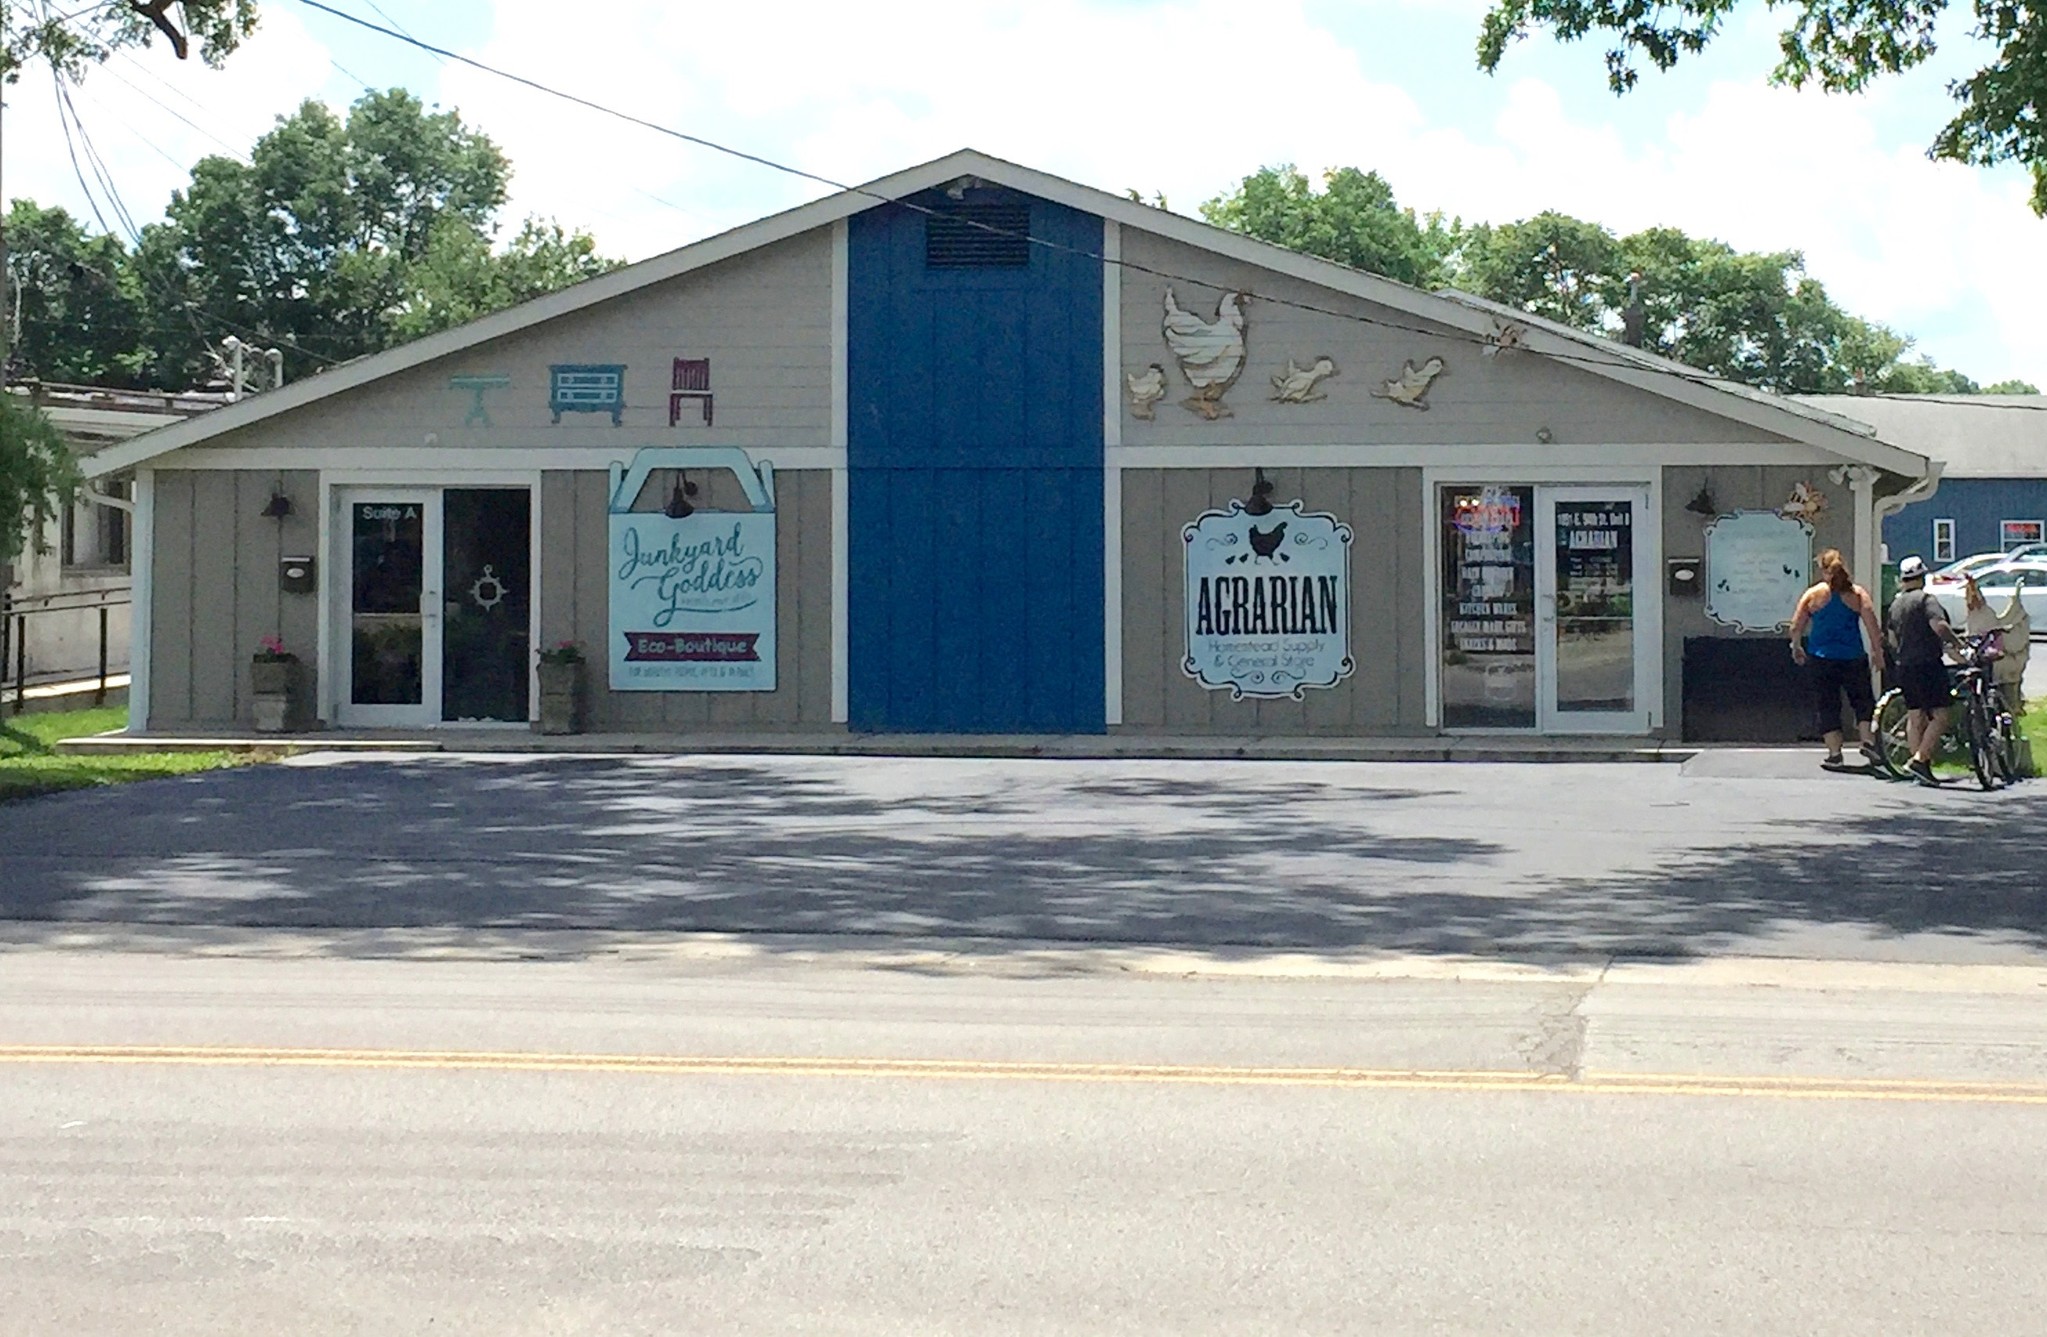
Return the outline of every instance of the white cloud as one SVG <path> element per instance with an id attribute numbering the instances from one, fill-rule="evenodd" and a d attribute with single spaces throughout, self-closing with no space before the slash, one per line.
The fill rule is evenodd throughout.
<path id="1" fill-rule="evenodd" d="M 2047 266 L 2023 261 L 2047 249 L 2047 225 L 2029 215 L 2014 177 L 1926 162 L 1920 145 L 1879 134 L 1890 86 L 1861 99 L 1767 89 L 1760 68 L 1702 89 L 1691 109 L 1653 118 L 1642 103 L 1604 99 L 1569 104 L 1539 79 L 1487 80 L 1470 71 L 1468 46 L 1418 69 L 1338 39 L 1311 17 L 1306 0 L 1038 0 L 873 0 L 866 5 L 790 0 L 774 5 L 676 5 L 664 0 L 609 0 L 597 22 L 565 24 L 557 0 L 497 0 L 489 36 L 469 51 L 481 59 L 665 124 L 854 183 L 969 145 L 1109 190 L 1161 191 L 1184 213 L 1261 164 L 1292 160 L 1308 170 L 1347 163 L 1381 170 L 1406 204 L 1499 221 L 1554 207 L 1624 230 L 1664 223 L 1754 249 L 1798 248 L 1844 306 L 1915 334 L 1937 359 L 1986 379 L 2016 374 L 2047 383 L 2047 331 L 2031 317 L 2047 300 Z M 424 97 L 453 106 L 499 141 L 514 162 L 513 213 L 543 213 L 594 231 L 606 252 L 640 258 L 818 196 L 825 188 L 706 151 L 451 64 Z M 260 35 L 219 74 L 148 53 L 148 70 L 187 91 L 197 108 L 119 60 L 91 78 L 87 120 L 141 222 L 186 176 L 122 129 L 131 125 L 182 163 L 221 148 L 108 74 L 147 90 L 240 150 L 306 93 L 336 87 L 325 49 L 289 7 L 271 4 Z M 70 203 L 78 194 L 48 97 L 31 83 L 13 91 L 6 125 L 9 190 Z M 1461 16 L 1481 0 L 1384 0 L 1360 29 L 1439 9 Z"/>

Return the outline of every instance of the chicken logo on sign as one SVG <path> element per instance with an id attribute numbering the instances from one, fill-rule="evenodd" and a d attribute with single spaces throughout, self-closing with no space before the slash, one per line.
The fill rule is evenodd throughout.
<path id="1" fill-rule="evenodd" d="M 1209 510 L 1184 528 L 1186 649 L 1182 670 L 1206 687 L 1229 690 L 1232 698 L 1301 698 L 1306 687 L 1332 687 L 1354 670 L 1349 650 L 1349 558 L 1353 531 L 1330 515 L 1306 512 L 1300 500 L 1274 507 L 1255 491 L 1252 505 L 1232 500 L 1226 510 Z"/>

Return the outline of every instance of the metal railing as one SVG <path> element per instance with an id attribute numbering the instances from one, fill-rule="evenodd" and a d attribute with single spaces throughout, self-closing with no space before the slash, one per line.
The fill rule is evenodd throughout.
<path id="1" fill-rule="evenodd" d="M 4 702 L 10 662 L 12 668 L 13 710 L 17 715 L 24 710 L 27 697 L 27 649 L 29 618 L 41 614 L 97 611 L 98 636 L 97 681 L 93 704 L 104 705 L 108 687 L 109 609 L 132 604 L 132 587 L 120 586 L 96 590 L 66 591 L 41 596 L 13 597 L 0 590 L 0 702 Z"/>

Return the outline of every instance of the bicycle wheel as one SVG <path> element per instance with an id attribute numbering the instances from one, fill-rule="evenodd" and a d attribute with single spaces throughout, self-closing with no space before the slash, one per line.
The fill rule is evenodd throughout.
<path id="1" fill-rule="evenodd" d="M 1874 710 L 1874 725 L 1881 768 L 1893 779 L 1908 779 L 1905 767 L 1911 756 L 1911 749 L 1907 739 L 1906 724 L 1908 714 L 1901 689 L 1891 688 L 1881 696 Z"/>
<path id="2" fill-rule="evenodd" d="M 1966 709 L 1962 712 L 1967 735 L 1966 741 L 1970 765 L 1983 791 L 1995 790 L 2000 783 L 1998 766 L 1993 753 L 1993 724 L 1982 687 L 1974 684 L 1966 693 Z"/>
<path id="3" fill-rule="evenodd" d="M 2021 779 L 2018 763 L 2018 745 L 2016 721 L 2000 685 L 1993 684 L 1988 687 L 1989 708 L 1993 729 L 1992 735 L 1993 755 L 2003 783 L 2008 786 Z"/>

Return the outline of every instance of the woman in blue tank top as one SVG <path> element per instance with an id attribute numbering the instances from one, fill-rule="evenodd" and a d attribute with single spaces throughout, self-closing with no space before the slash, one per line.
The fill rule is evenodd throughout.
<path id="1" fill-rule="evenodd" d="M 1790 628 L 1791 652 L 1795 663 L 1809 668 L 1813 686 L 1817 724 L 1827 749 L 1824 766 L 1843 766 L 1842 698 L 1845 694 L 1857 722 L 1862 755 L 1873 764 L 1877 759 L 1873 727 L 1874 697 L 1871 670 L 1883 671 L 1883 639 L 1870 593 L 1855 583 L 1838 550 L 1828 549 L 1819 556 L 1821 580 L 1804 593 L 1795 609 Z"/>

